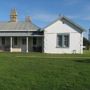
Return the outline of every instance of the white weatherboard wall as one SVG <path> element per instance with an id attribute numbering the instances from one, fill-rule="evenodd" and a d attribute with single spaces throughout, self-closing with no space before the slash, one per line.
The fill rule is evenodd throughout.
<path id="1" fill-rule="evenodd" d="M 62 53 L 60 54 L 67 53 L 74 53 L 75 50 L 75 53 L 83 53 L 83 34 L 72 28 L 68 25 L 63 23 L 61 22 L 63 21 L 57 20 L 56 22 L 49 26 L 45 28 L 44 33 L 44 53 Z M 69 38 L 70 42 L 69 40 L 70 45 L 69 43 L 69 48 L 57 48 L 57 34 L 63 34 L 66 33 L 70 35 L 69 37 L 70 39 Z"/>

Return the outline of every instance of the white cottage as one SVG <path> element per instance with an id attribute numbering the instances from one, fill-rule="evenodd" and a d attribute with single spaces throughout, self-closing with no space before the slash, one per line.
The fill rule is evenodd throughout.
<path id="1" fill-rule="evenodd" d="M 59 18 L 55 21 L 51 23 L 51 24 L 44 28 L 44 53 L 55 53 L 60 54 L 58 53 L 62 54 L 69 53 L 69 54 L 74 53 L 78 53 L 82 54 L 83 52 L 83 33 L 84 29 L 80 26 L 77 24 L 76 24 L 72 21 L 66 17 L 64 16 L 63 16 Z"/>
<path id="2" fill-rule="evenodd" d="M 53 53 L 61 54 L 68 53 L 83 53 L 83 33 L 84 29 L 78 25 L 73 22 L 69 19 L 67 17 L 63 16 L 59 18 L 43 29 L 43 30 L 39 28 L 39 27 L 32 23 L 31 19 L 28 17 L 24 20 L 26 21 L 20 21 L 22 22 L 17 21 L 17 13 L 15 9 L 11 11 L 10 17 L 10 21 L 6 22 L 0 22 L 0 51 L 4 51 L 17 52 L 36 52 Z"/>

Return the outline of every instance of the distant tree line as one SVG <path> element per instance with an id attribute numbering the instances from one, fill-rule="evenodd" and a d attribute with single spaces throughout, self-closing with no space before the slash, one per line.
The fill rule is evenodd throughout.
<path id="1" fill-rule="evenodd" d="M 83 41 L 83 46 L 85 46 L 85 48 L 83 49 L 89 50 L 90 48 L 90 41 L 86 38 L 84 36 Z"/>

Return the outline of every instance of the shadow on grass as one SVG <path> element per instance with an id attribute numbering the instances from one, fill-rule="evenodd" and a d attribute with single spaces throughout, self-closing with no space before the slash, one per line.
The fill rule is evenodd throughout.
<path id="1" fill-rule="evenodd" d="M 86 63 L 90 63 L 90 59 L 86 59 L 82 60 L 75 60 L 75 62 Z"/>

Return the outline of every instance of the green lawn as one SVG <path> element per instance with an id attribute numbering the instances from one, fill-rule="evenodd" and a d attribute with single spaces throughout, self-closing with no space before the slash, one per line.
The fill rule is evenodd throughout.
<path id="1" fill-rule="evenodd" d="M 84 51 L 86 52 L 82 55 L 76 54 L 78 55 L 66 55 L 68 54 L 60 55 L 43 54 L 41 53 L 27 53 L 29 54 L 23 53 L 0 53 L 0 90 L 90 90 L 90 52 Z"/>

